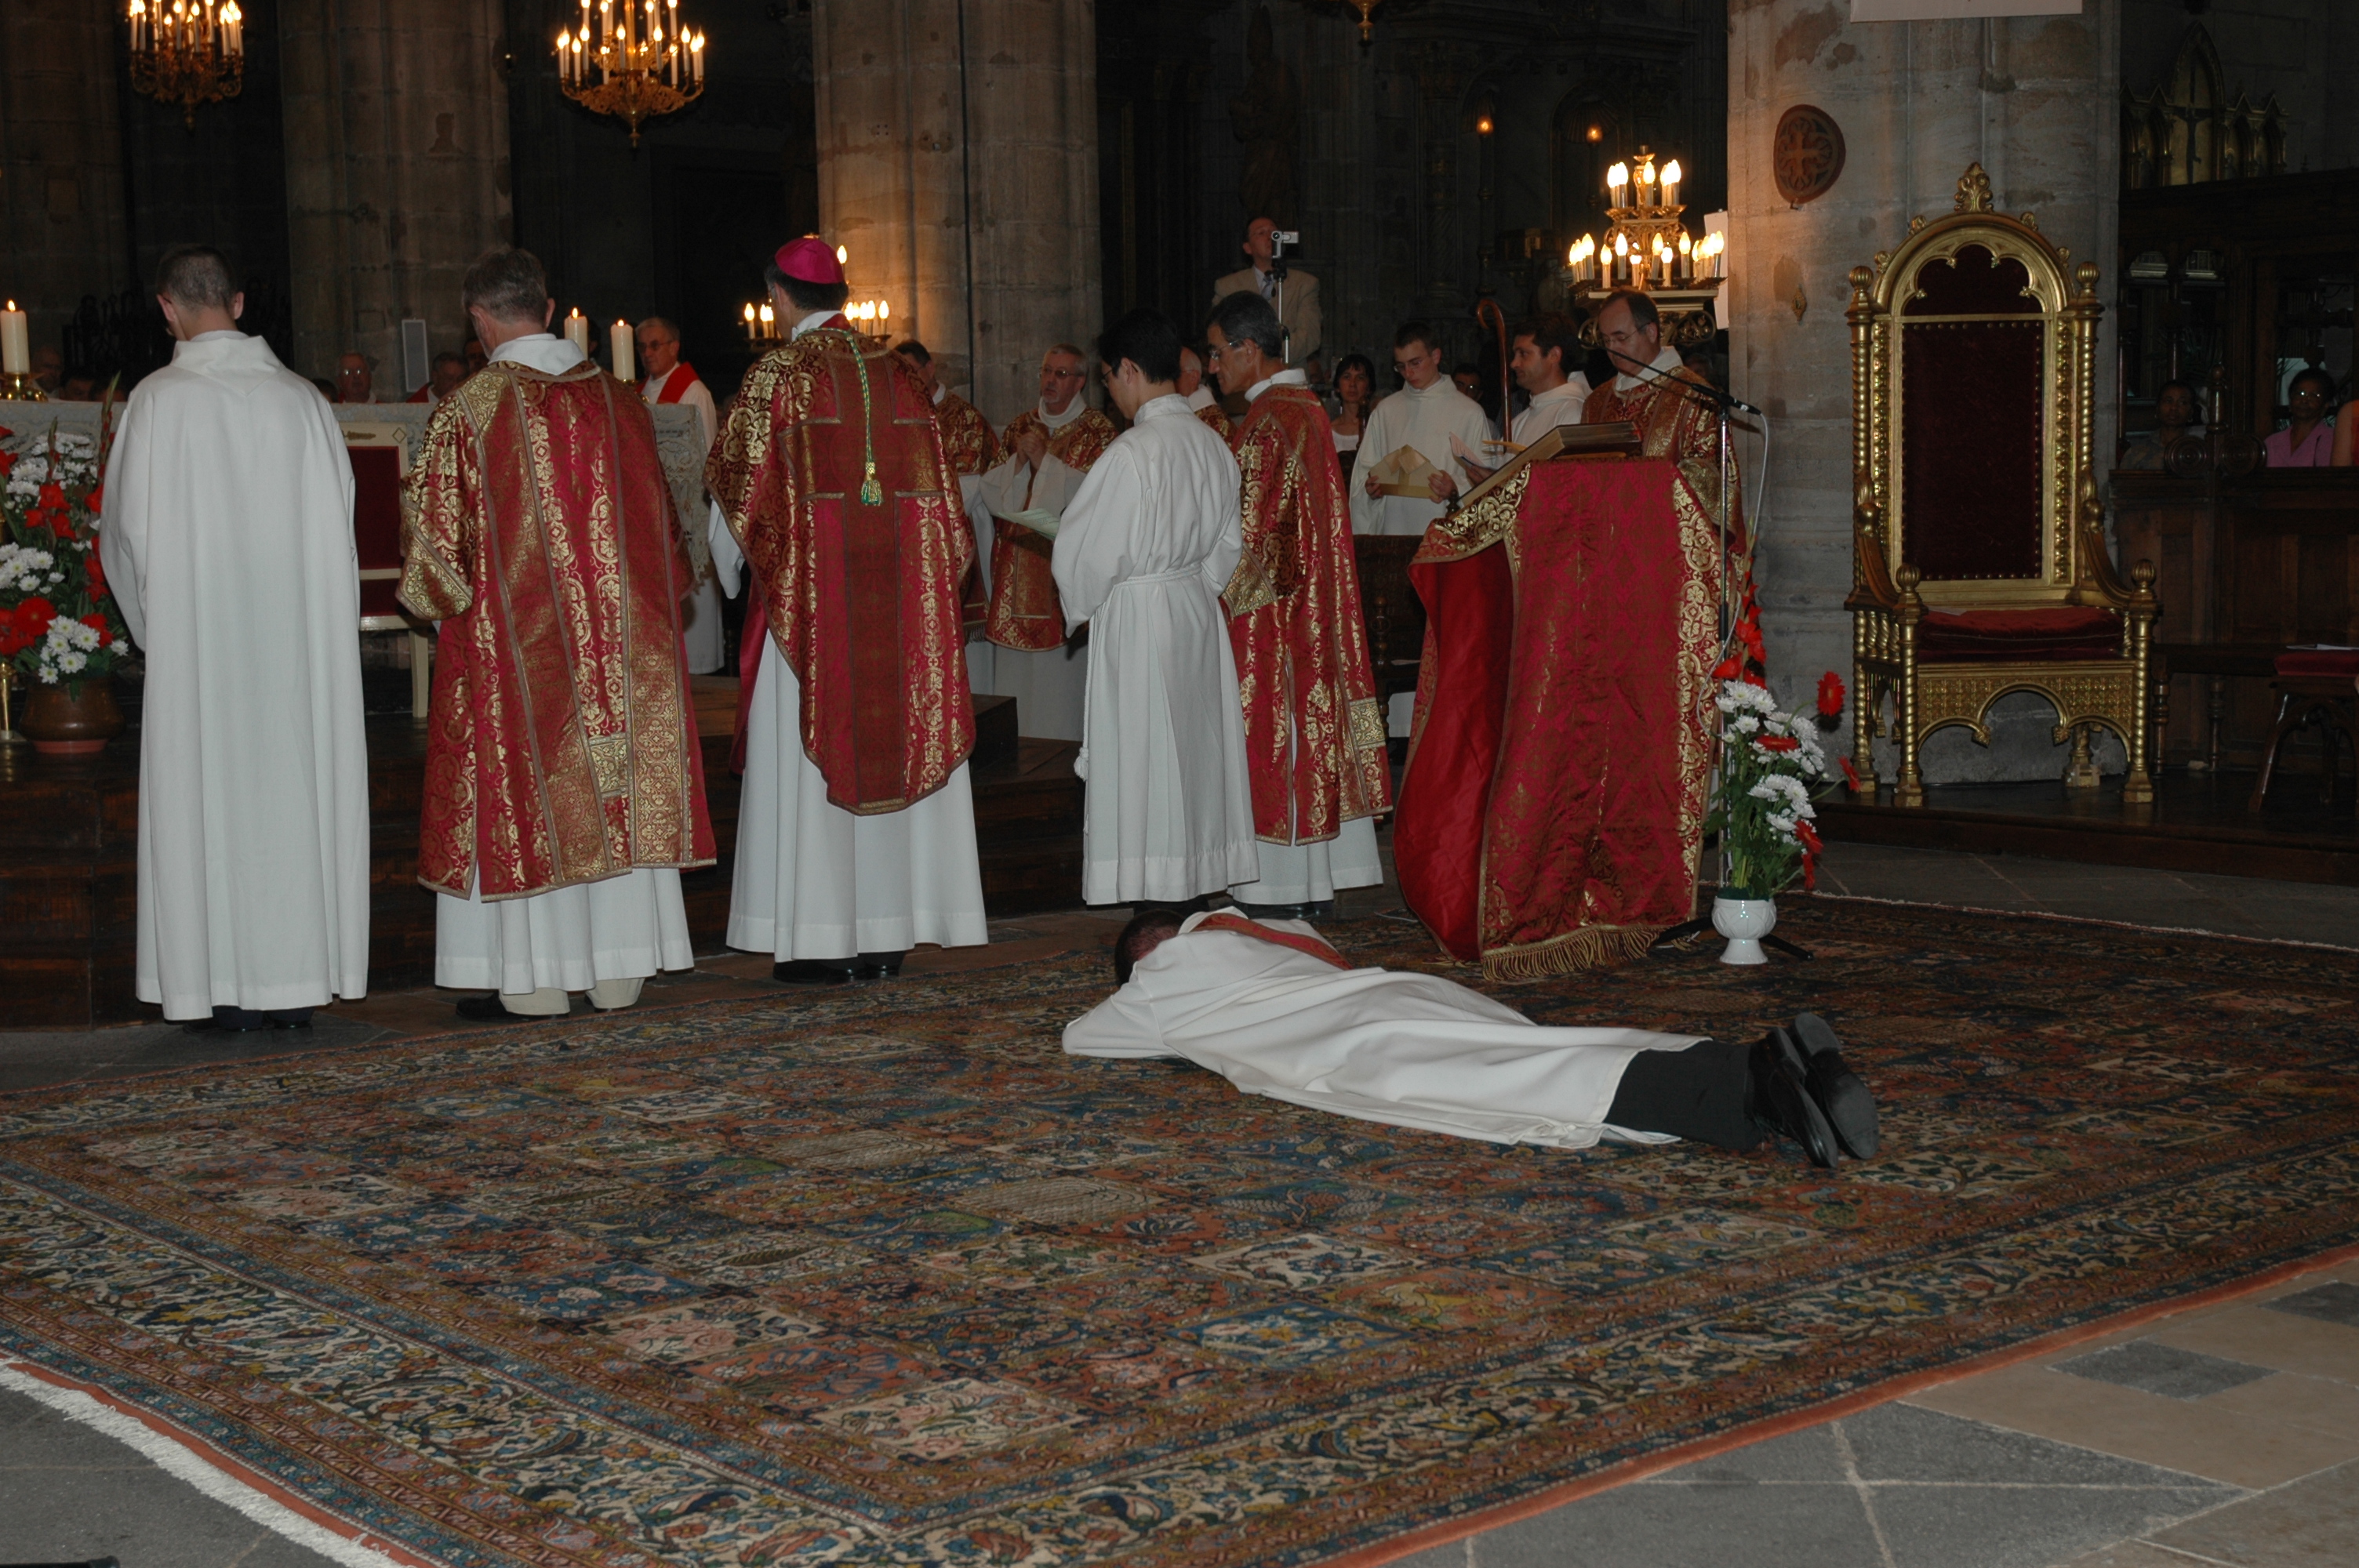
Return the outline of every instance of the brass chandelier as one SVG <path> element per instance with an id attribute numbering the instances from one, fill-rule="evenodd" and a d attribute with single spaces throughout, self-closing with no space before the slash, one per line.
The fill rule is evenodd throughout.
<path id="1" fill-rule="evenodd" d="M 132 84 L 137 92 L 181 107 L 187 127 L 192 131 L 196 106 L 237 96 L 243 88 L 243 13 L 233 0 L 129 0 L 125 10 L 129 27 L 129 60 Z"/>
<path id="2" fill-rule="evenodd" d="M 567 96 L 592 112 L 615 115 L 627 123 L 636 147 L 644 120 L 678 112 L 703 92 L 705 35 L 683 31 L 677 14 L 678 0 L 647 0 L 636 6 L 631 1 L 598 0 L 593 18 L 592 0 L 581 0 L 580 29 L 561 28 L 556 45 L 560 83 Z"/>

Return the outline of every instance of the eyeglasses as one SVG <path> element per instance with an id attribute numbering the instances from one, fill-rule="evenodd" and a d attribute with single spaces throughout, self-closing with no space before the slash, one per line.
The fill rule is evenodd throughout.
<path id="1" fill-rule="evenodd" d="M 1053 379 L 1063 380 L 1078 380 L 1083 378 L 1083 372 L 1077 368 L 1069 370 L 1061 369 L 1052 369 L 1044 373 Z"/>

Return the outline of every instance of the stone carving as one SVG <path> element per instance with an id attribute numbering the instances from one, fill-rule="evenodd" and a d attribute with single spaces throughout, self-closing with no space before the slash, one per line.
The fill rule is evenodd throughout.
<path id="1" fill-rule="evenodd" d="M 1301 93 L 1294 69 L 1275 54 L 1272 25 L 1267 5 L 1256 6 L 1247 32 L 1245 92 L 1229 100 L 1234 135 L 1244 147 L 1238 190 L 1245 219 L 1266 217 L 1283 230 L 1299 227 L 1295 168 Z"/>
<path id="2" fill-rule="evenodd" d="M 1826 193 L 1832 188 L 1846 164 L 1845 140 L 1839 126 L 1827 111 L 1804 103 L 1788 109 L 1777 124 L 1773 145 L 1773 171 L 1777 190 L 1796 208 Z"/>

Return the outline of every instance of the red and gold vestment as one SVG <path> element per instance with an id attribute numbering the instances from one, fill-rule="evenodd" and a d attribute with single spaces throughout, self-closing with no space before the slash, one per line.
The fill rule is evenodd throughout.
<path id="1" fill-rule="evenodd" d="M 419 881 L 463 898 L 474 880 L 486 901 L 525 896 L 646 868 L 702 866 L 716 859 L 681 641 L 680 600 L 692 581 L 648 412 L 637 392 L 588 363 L 555 377 L 511 362 L 494 362 L 436 407 L 404 494 L 402 604 L 441 625 L 433 679 Z"/>
<path id="2" fill-rule="evenodd" d="M 1626 421 L 1636 427 L 1644 457 L 1667 459 L 1677 466 L 1708 516 L 1717 519 L 1722 471 L 1717 408 L 1708 398 L 1683 394 L 1661 384 L 1644 382 L 1625 392 L 1618 377 L 1590 394 L 1582 412 L 1583 423 Z M 1730 548 L 1741 554 L 1745 546 L 1741 488 L 1732 454 L 1729 506 Z M 1671 379 L 1701 386 L 1710 385 L 1697 372 L 1684 366 L 1669 374 Z"/>
<path id="3" fill-rule="evenodd" d="M 997 518 L 993 542 L 990 603 L 984 623 L 985 635 L 996 645 L 1025 651 L 1042 651 L 1063 646 L 1066 632 L 1052 575 L 1050 541 L 1038 532 L 1003 518 Z M 1096 409 L 1090 409 L 1051 432 L 1036 410 L 1027 410 L 1012 420 L 1002 436 L 1002 453 L 1014 453 L 1023 434 L 1036 430 L 1048 438 L 1047 455 L 1078 474 L 1086 473 L 1118 434 L 1110 420 Z"/>
<path id="4" fill-rule="evenodd" d="M 1194 410 L 1195 416 L 1226 442 L 1233 439 L 1234 429 L 1232 423 L 1218 403 L 1211 403 Z"/>
<path id="5" fill-rule="evenodd" d="M 932 408 L 941 434 L 947 457 L 955 474 L 962 477 L 981 475 L 997 465 L 1004 456 L 1001 443 L 980 411 L 955 394 L 945 391 Z"/>
<path id="6" fill-rule="evenodd" d="M 974 550 L 953 472 L 928 396 L 903 362 L 885 350 L 869 350 L 840 317 L 768 352 L 752 368 L 724 415 L 705 480 L 746 560 L 754 589 L 742 638 L 739 745 L 743 749 L 765 634 L 773 639 L 801 687 L 801 741 L 835 806 L 860 815 L 900 811 L 940 788 L 966 759 L 974 740 L 958 593 Z"/>
<path id="7" fill-rule="evenodd" d="M 1346 821 L 1380 815 L 1391 807 L 1384 711 L 1375 696 L 1363 619 L 1348 503 L 1324 407 L 1306 386 L 1280 384 L 1263 391 L 1236 427 L 1232 446 L 1240 465 L 1244 554 L 1224 594 L 1243 706 L 1256 836 L 1271 842 L 1296 844 L 1332 839 Z"/>

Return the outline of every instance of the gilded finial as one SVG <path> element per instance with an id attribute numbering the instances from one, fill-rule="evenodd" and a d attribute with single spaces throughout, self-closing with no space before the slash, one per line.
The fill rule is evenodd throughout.
<path id="1" fill-rule="evenodd" d="M 1989 178 L 1980 162 L 1972 163 L 1958 183 L 1954 209 L 1957 213 L 1994 211 L 1994 203 Z"/>

